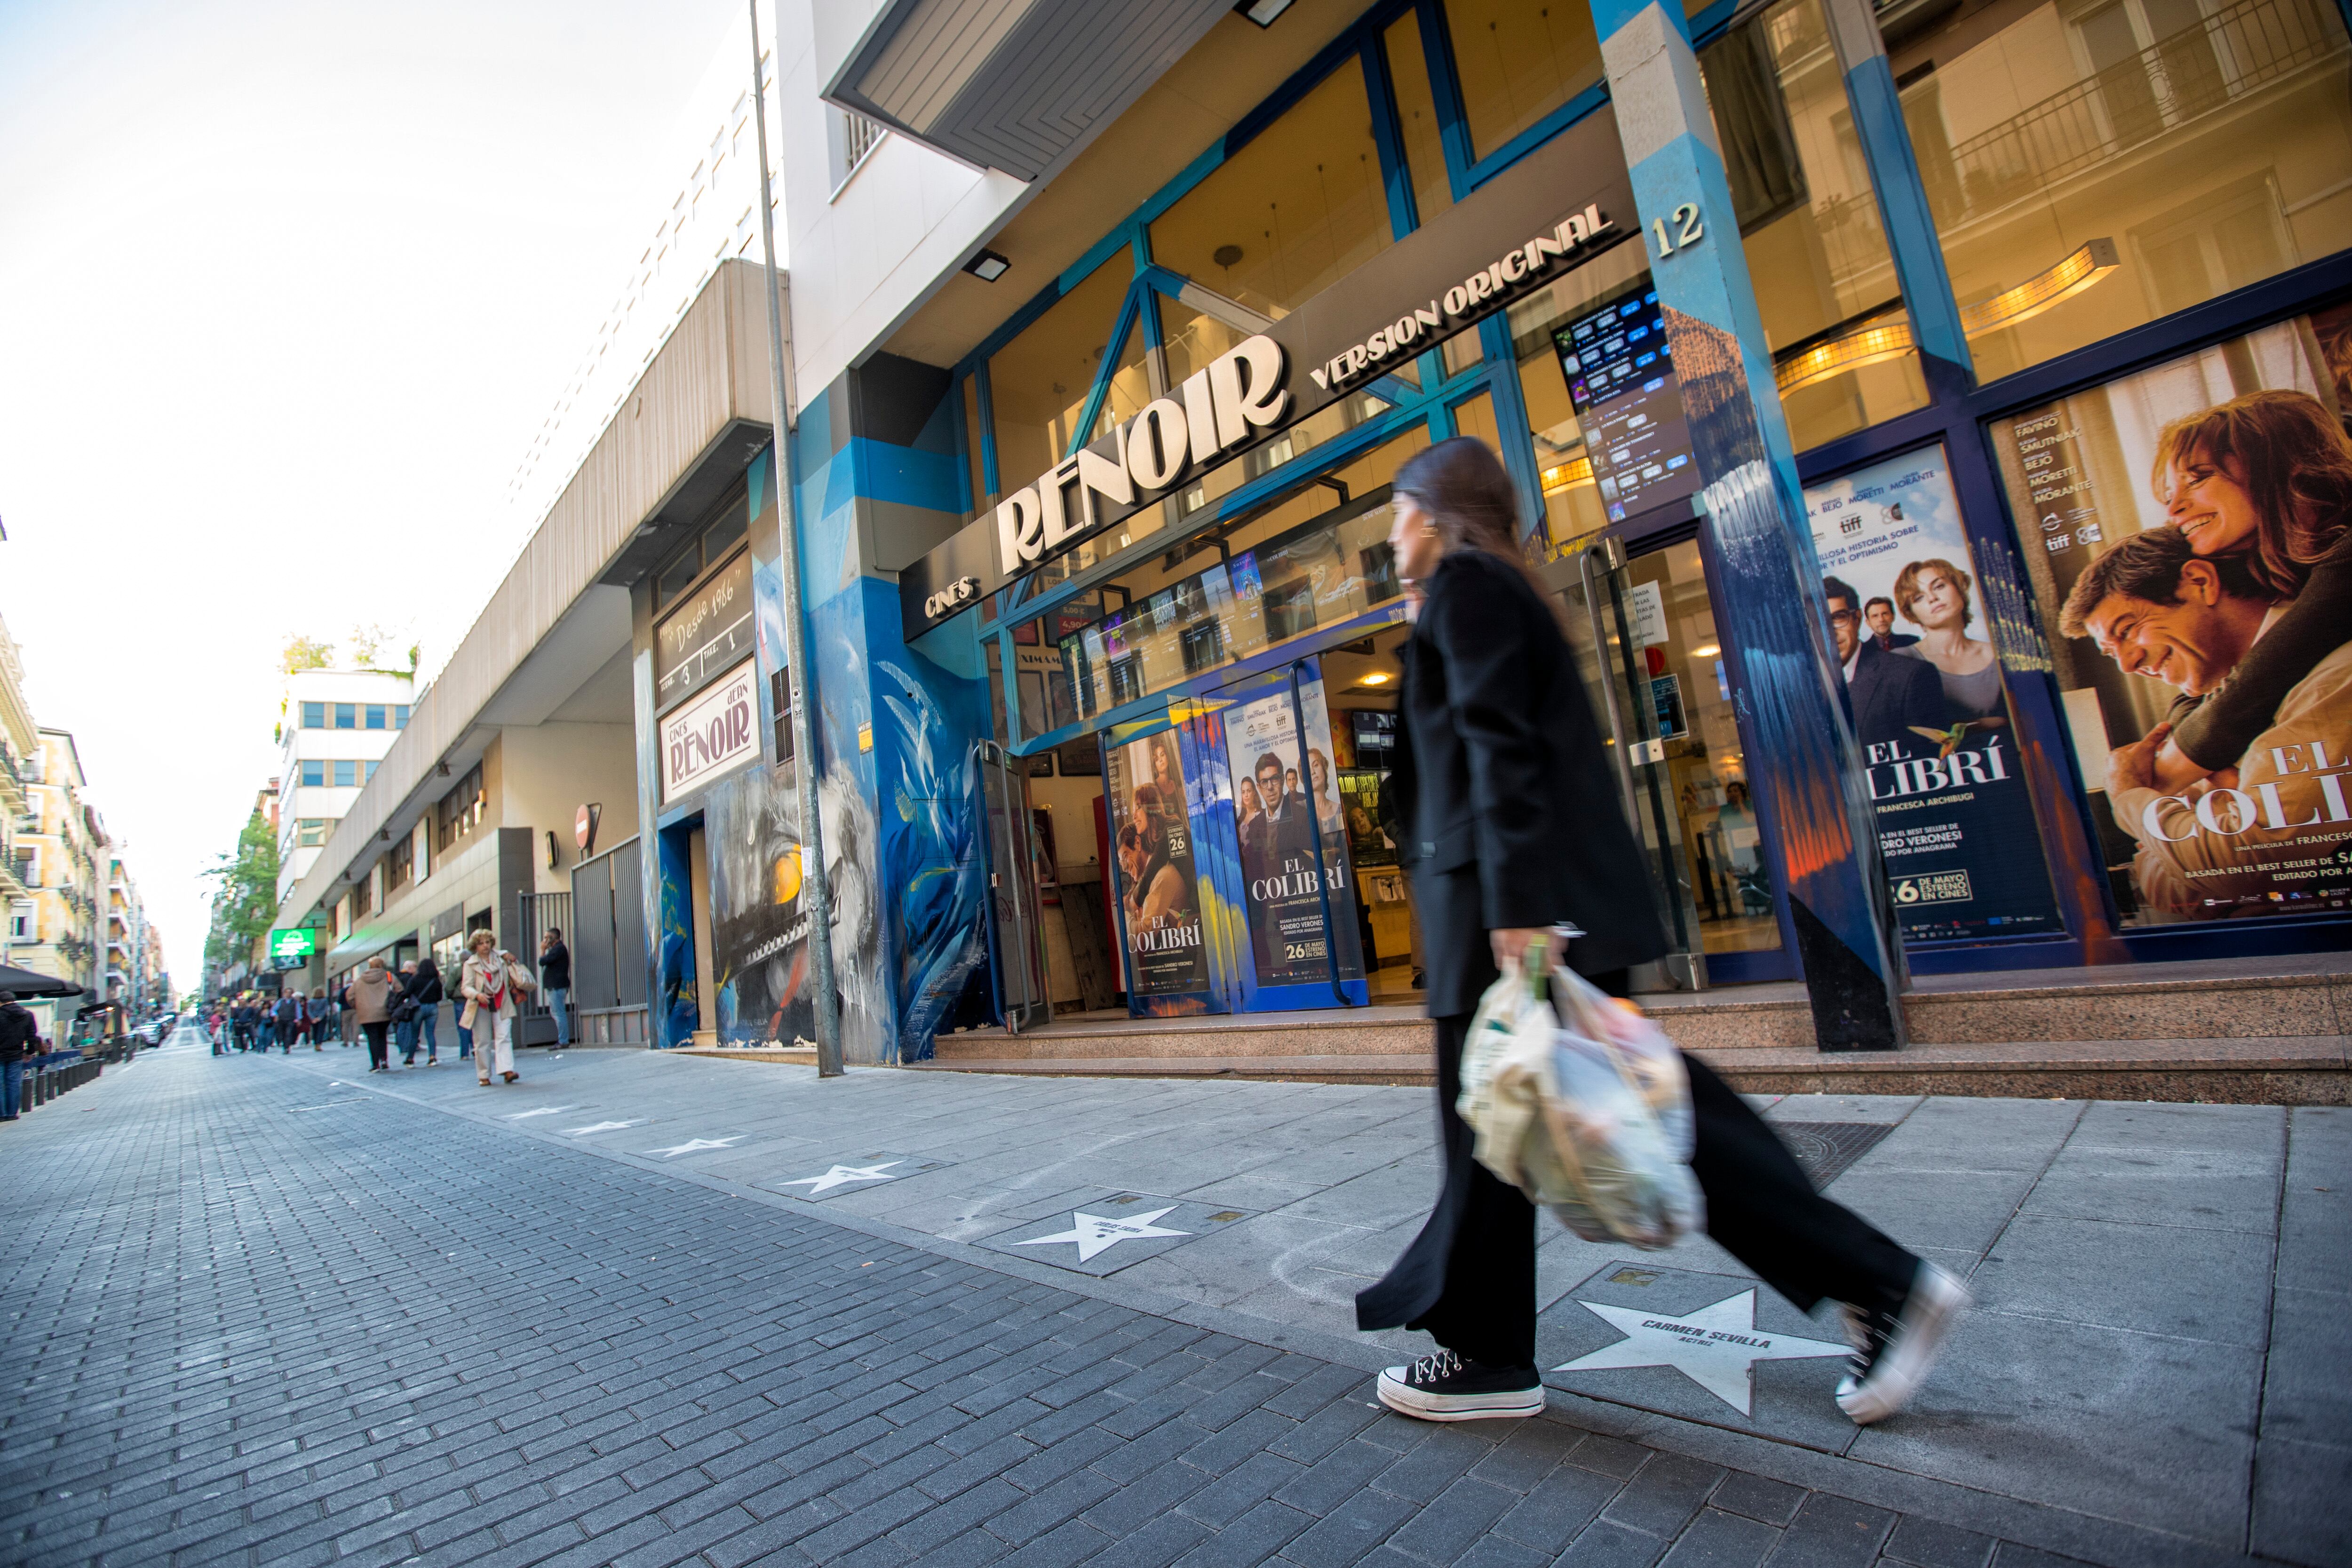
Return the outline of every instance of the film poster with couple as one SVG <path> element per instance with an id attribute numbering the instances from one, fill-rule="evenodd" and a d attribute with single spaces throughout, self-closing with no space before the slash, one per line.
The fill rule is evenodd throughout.
<path id="1" fill-rule="evenodd" d="M 1210 982 L 1181 752 L 1177 732 L 1171 731 L 1106 750 L 1106 785 L 1131 993 L 1142 996 L 1173 996 L 1205 992 Z"/>
<path id="2" fill-rule="evenodd" d="M 2291 320 L 1995 421 L 1990 431 L 2021 540 L 2116 906 L 2127 927 L 2337 913 L 2352 908 L 2352 544 L 2346 542 L 2352 470 L 2352 305 Z"/>
<path id="3" fill-rule="evenodd" d="M 1223 714 L 1253 957 L 1260 986 L 1318 983 L 1333 980 L 1331 948 L 1336 943 L 1339 981 L 1362 980 L 1361 940 L 1348 858 L 1347 837 L 1322 683 L 1319 679 L 1301 682 L 1295 696 L 1287 682 L 1235 705 Z M 1302 715 L 1307 731 L 1302 750 L 1298 730 Z"/>
<path id="4" fill-rule="evenodd" d="M 1846 672 L 1847 695 L 1868 776 L 1893 901 L 1907 941 L 2034 934 L 2063 930 L 2040 846 L 2032 803 L 2018 765 L 2014 725 L 1942 448 L 1937 446 L 1897 456 L 1805 491 L 1807 510 Z"/>

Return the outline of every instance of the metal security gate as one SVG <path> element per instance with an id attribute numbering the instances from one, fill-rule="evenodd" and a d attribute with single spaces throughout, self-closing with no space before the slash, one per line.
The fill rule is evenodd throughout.
<path id="1" fill-rule="evenodd" d="M 575 1045 L 643 1045 L 648 1043 L 648 962 L 639 839 L 633 837 L 597 856 L 583 860 L 572 870 L 570 920 L 559 921 L 572 952 L 573 987 L 571 998 Z"/>
<path id="2" fill-rule="evenodd" d="M 510 952 L 537 976 L 541 939 L 551 927 L 563 932 L 568 945 L 572 935 L 572 893 L 534 893 L 519 895 L 516 928 Z M 517 1018 L 517 1044 L 525 1047 L 551 1045 L 557 1037 L 556 1022 L 545 1000 L 543 986 L 535 984 L 524 998 Z"/>

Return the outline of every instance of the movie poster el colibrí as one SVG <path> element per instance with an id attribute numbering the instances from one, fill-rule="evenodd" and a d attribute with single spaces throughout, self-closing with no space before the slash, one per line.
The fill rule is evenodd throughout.
<path id="1" fill-rule="evenodd" d="M 1321 680 L 1302 681 L 1296 695 L 1286 683 L 1228 709 L 1223 715 L 1252 950 L 1259 986 L 1331 981 L 1331 949 L 1336 943 L 1339 980 L 1362 979 L 1361 946 L 1349 862 L 1346 826 Z M 1303 754 L 1297 729 L 1303 713 L 1307 730 Z"/>
<path id="2" fill-rule="evenodd" d="M 1916 941 L 2062 931 L 2030 797 L 2018 761 L 2015 724 L 1941 445 L 1898 455 L 1804 491 L 1856 737 L 1864 761 L 1894 904 L 1906 939 Z"/>

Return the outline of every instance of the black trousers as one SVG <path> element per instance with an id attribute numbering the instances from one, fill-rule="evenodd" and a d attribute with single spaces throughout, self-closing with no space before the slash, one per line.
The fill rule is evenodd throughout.
<path id="1" fill-rule="evenodd" d="M 364 1022 L 360 1026 L 366 1038 L 372 1067 L 388 1068 L 387 1035 L 390 1026 L 388 1022 Z"/>
<path id="2" fill-rule="evenodd" d="M 1531 1366 L 1536 1361 L 1536 1209 L 1519 1191 L 1495 1177 L 1473 1158 L 1474 1135 L 1454 1110 L 1460 1087 L 1460 1058 L 1470 1018 L 1459 1016 L 1437 1019 L 1439 1111 L 1446 1163 L 1445 1184 L 1431 1219 L 1387 1278 L 1358 1298 L 1360 1329 L 1402 1326 L 1423 1331 L 1465 1359 L 1500 1366 Z M 1819 1194 L 1781 1140 L 1742 1098 L 1701 1061 L 1685 1055 L 1693 1097 L 1696 1133 L 1693 1169 L 1705 1195 L 1708 1235 L 1774 1289 L 1807 1312 L 1824 1298 L 1870 1308 L 1899 1306 L 1915 1279 L 1919 1259 L 1853 1212 Z"/>

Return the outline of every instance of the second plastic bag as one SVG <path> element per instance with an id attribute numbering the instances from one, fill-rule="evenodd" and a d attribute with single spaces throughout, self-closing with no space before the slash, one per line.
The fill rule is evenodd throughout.
<path id="1" fill-rule="evenodd" d="M 1563 966 L 1547 965 L 1545 950 L 1531 945 L 1524 967 L 1512 963 L 1483 997 L 1465 1043 L 1458 1111 L 1475 1134 L 1475 1157 L 1498 1178 L 1518 1187 L 1585 1240 L 1619 1240 L 1648 1250 L 1668 1247 L 1703 1224 L 1703 1200 L 1688 1163 L 1694 1133 L 1687 1078 L 1679 1055 L 1656 1026 L 1632 1006 L 1601 992 Z"/>

